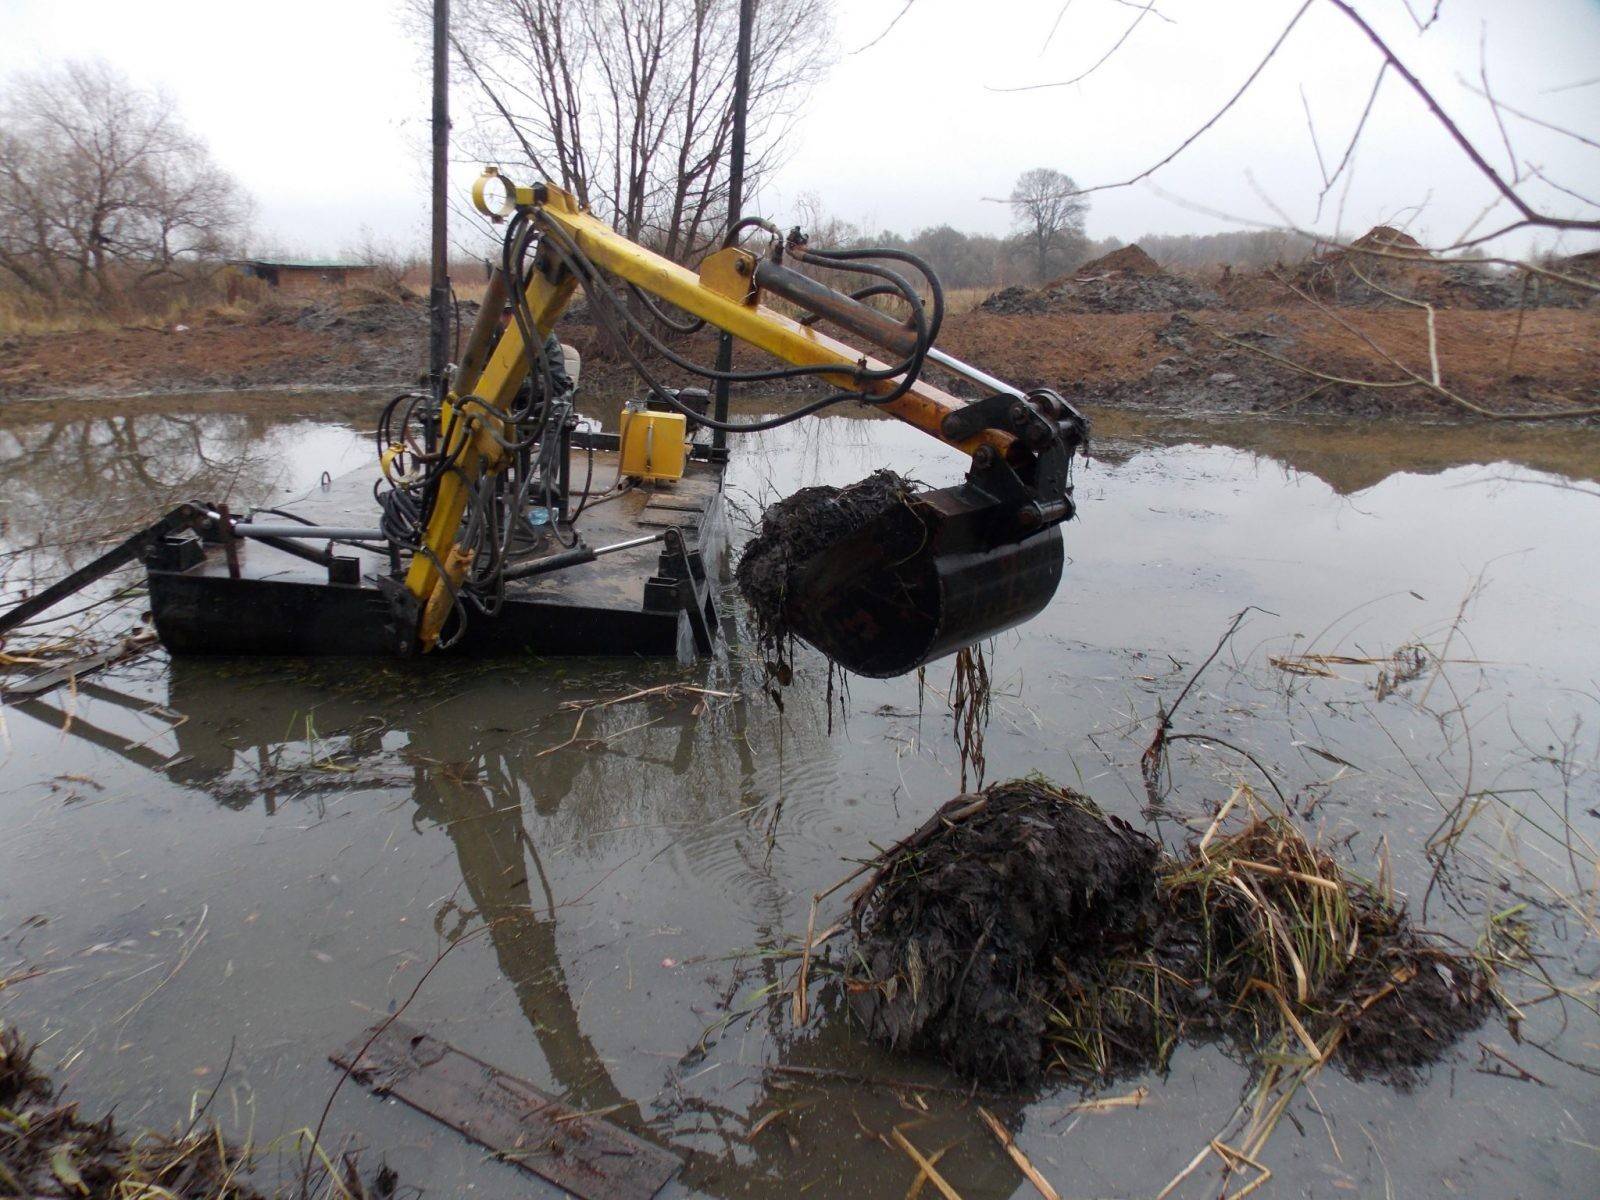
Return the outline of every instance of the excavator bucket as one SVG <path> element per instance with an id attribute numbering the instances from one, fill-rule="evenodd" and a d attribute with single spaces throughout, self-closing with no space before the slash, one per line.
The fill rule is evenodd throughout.
<path id="1" fill-rule="evenodd" d="M 1059 526 L 1053 525 L 1024 538 L 996 538 L 996 530 L 1008 527 L 996 502 L 977 488 L 962 485 L 915 494 L 811 558 L 796 573 L 783 610 L 790 629 L 850 672 L 879 679 L 896 676 L 1030 619 L 1050 601 L 1061 578 L 1064 556 Z"/>

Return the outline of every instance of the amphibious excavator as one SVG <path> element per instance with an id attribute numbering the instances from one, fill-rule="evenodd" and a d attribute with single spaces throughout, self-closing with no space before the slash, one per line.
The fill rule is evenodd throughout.
<path id="1" fill-rule="evenodd" d="M 933 270 L 913 253 L 891 248 L 820 249 L 758 217 L 735 221 L 721 245 L 692 270 L 624 237 L 553 183 L 519 185 L 492 167 L 473 186 L 474 205 L 506 229 L 482 306 L 456 362 L 438 392 L 397 396 L 379 420 L 375 519 L 347 506 L 343 522 L 274 510 L 239 516 L 200 500 L 181 507 L 71 576 L 0 617 L 0 636 L 124 562 L 145 561 L 158 633 L 173 651 L 432 654 L 456 646 L 606 654 L 643 648 L 619 618 L 574 617 L 557 581 L 578 577 L 660 550 L 642 585 L 643 609 L 680 606 L 704 652 L 716 628 L 693 522 L 609 527 L 610 543 L 593 540 L 594 513 L 644 479 L 666 495 L 693 460 L 718 489 L 727 436 L 766 430 L 847 402 L 873 407 L 970 456 L 970 468 L 959 485 L 919 491 L 794 568 L 784 605 L 784 624 L 850 672 L 892 677 L 1035 616 L 1053 596 L 1064 568 L 1060 526 L 1074 515 L 1071 463 L 1088 438 L 1084 416 L 1050 388 L 1017 388 L 937 349 L 945 299 Z M 619 434 L 586 432 L 575 410 L 573 383 L 552 330 L 580 289 L 600 338 L 633 365 L 647 395 L 624 411 Z M 665 386 L 651 358 L 715 384 L 764 385 L 811 378 L 828 391 L 773 417 L 739 421 L 709 410 L 706 391 Z M 778 362 L 756 369 L 701 365 L 686 354 L 687 335 L 709 324 Z M 964 401 L 929 380 L 936 367 L 979 395 Z M 606 487 L 595 488 L 595 448 L 617 457 Z M 292 578 L 307 563 L 328 573 Z M 826 281 L 860 281 L 852 291 Z"/>

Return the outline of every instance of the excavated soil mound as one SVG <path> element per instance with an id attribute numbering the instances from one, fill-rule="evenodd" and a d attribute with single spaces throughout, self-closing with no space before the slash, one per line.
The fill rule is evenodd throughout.
<path id="1" fill-rule="evenodd" d="M 1409 235 L 1387 226 L 1377 226 L 1349 246 L 1306 261 L 1286 278 L 1298 289 L 1330 304 L 1371 308 L 1414 308 L 1416 301 L 1439 308 L 1493 310 L 1540 307 L 1582 307 L 1590 298 L 1584 291 L 1532 273 L 1496 270 L 1480 264 L 1440 261 Z"/>
<path id="2" fill-rule="evenodd" d="M 1161 266 L 1137 244 L 1129 244 L 1085 264 L 1072 273 L 1073 277 L 1082 278 L 1115 272 L 1121 272 L 1146 276 L 1157 276 L 1163 274 Z"/>
<path id="3" fill-rule="evenodd" d="M 819 486 L 802 489 L 766 509 L 756 536 L 747 543 L 736 568 L 735 579 L 756 620 L 759 641 L 764 649 L 782 651 L 794 633 L 785 615 L 785 606 L 796 576 L 814 556 L 864 527 L 887 511 L 904 504 L 917 485 L 890 470 L 882 469 L 846 488 Z"/>
<path id="4" fill-rule="evenodd" d="M 984 311 L 1012 315 L 1048 313 L 1121 313 L 1190 310 L 1219 307 L 1222 302 L 1218 295 L 1194 279 L 1166 272 L 1136 244 L 1118 249 L 1036 289 L 1015 286 L 993 294 L 978 306 Z"/>
<path id="5" fill-rule="evenodd" d="M 1024 780 L 950 800 L 928 823 L 890 852 L 853 913 L 862 978 L 852 985 L 852 1006 L 874 1036 L 892 1045 L 932 1052 L 966 1074 L 1016 1087 L 1036 1083 L 1044 1064 L 1044 1038 L 1053 1000 L 1079 964 L 1098 964 L 1127 950 L 1154 912 L 1156 843 L 1116 818 L 1105 817 L 1087 798 Z"/>
<path id="6" fill-rule="evenodd" d="M 855 942 L 844 973 L 852 1008 L 872 1036 L 892 1046 L 929 1052 L 976 1080 L 1006 1086 L 1029 1086 L 1048 1070 L 1086 1081 L 1162 1066 L 1179 1041 L 1219 1037 L 1256 1062 L 1338 1060 L 1350 1074 L 1406 1086 L 1487 1014 L 1489 985 L 1478 962 L 1423 937 L 1391 900 L 1346 873 L 1283 816 L 1250 813 L 1174 855 L 1161 854 L 1155 842 L 1076 793 L 1026 779 L 947 802 L 923 827 L 882 855 L 851 910 Z"/>

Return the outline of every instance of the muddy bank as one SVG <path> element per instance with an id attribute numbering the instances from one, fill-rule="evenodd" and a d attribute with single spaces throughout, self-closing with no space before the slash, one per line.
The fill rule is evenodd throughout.
<path id="1" fill-rule="evenodd" d="M 1078 403 L 1177 414 L 1273 413 L 1338 416 L 1377 415 L 1471 421 L 1479 416 L 1415 381 L 1430 378 L 1436 355 L 1443 385 L 1459 397 L 1494 412 L 1557 412 L 1600 404 L 1600 310 L 1537 309 L 1524 312 L 1457 310 L 1436 312 L 1431 343 L 1426 315 L 1415 310 L 1341 309 L 1335 319 L 1307 305 L 1243 311 L 1215 310 L 1158 313 L 999 315 L 977 311 L 947 319 L 940 342 L 949 352 L 1021 386 L 1053 386 Z"/>
<path id="2" fill-rule="evenodd" d="M 100 396 L 147 391 L 195 391 L 256 388 L 288 385 L 393 388 L 414 385 L 421 370 L 426 339 L 427 309 L 417 298 L 367 289 L 352 291 L 300 304 L 273 299 L 250 308 L 217 311 L 170 325 L 143 325 L 33 334 L 0 334 L 0 400 L 41 397 Z"/>
<path id="3" fill-rule="evenodd" d="M 1600 308 L 1444 308 L 1429 318 L 1413 307 L 1314 306 L 1280 283 L 1253 277 L 1248 287 L 1271 289 L 1248 305 L 1235 304 L 1229 287 L 1192 287 L 1179 277 L 1133 269 L 1124 258 L 1117 269 L 1073 276 L 1040 294 L 1001 292 L 984 307 L 946 319 L 941 347 L 1020 387 L 1052 386 L 1079 404 L 1177 414 L 1254 413 L 1376 415 L 1474 421 L 1481 415 L 1428 389 L 1436 359 L 1442 386 L 1466 402 L 1494 412 L 1548 412 L 1600 405 Z M 189 324 L 41 334 L 0 334 L 0 401 L 300 386 L 397 390 L 417 384 L 425 346 L 426 312 L 422 301 L 360 292 L 299 305 L 270 301 L 253 309 L 215 313 Z M 594 328 L 575 312 L 558 324 L 557 333 L 584 355 L 584 394 L 608 399 L 638 395 L 642 387 L 626 363 L 600 351 Z M 681 352 L 705 362 L 715 354 L 715 338 L 704 332 L 684 340 Z M 815 395 L 816 384 L 797 381 L 761 392 Z M 767 363 L 765 356 L 742 346 L 734 361 L 742 368 Z M 664 383 L 683 385 L 697 382 L 679 370 L 662 369 Z M 929 377 L 963 395 L 964 386 L 933 371 Z"/>
<path id="4" fill-rule="evenodd" d="M 1035 780 L 1018 780 L 952 799 L 918 830 L 882 855 L 851 911 L 855 944 L 844 971 L 852 1008 L 871 1036 L 890 1045 L 932 1054 L 975 1080 L 1008 1087 L 1032 1086 L 1048 1071 L 1092 1082 L 1164 1065 L 1182 1041 L 1220 1037 L 1256 1064 L 1297 1057 L 1311 1065 L 1336 1060 L 1350 1074 L 1405 1086 L 1488 1014 L 1490 984 L 1478 962 L 1421 935 L 1391 898 L 1355 878 L 1283 819 L 1245 803 L 1178 854 L 1163 854 L 1153 840 L 1078 794 Z"/>

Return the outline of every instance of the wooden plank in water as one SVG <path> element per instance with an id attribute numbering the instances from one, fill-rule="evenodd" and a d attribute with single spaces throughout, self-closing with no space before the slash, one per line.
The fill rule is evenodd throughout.
<path id="1" fill-rule="evenodd" d="M 461 1133 L 518 1166 L 585 1200 L 650 1200 L 683 1165 L 677 1157 L 596 1117 L 584 1117 L 535 1087 L 402 1022 L 394 1021 L 363 1051 L 372 1029 L 329 1056 L 333 1063 L 350 1069 L 352 1078 L 380 1095 L 390 1095 Z"/>

